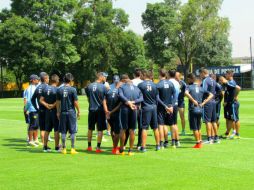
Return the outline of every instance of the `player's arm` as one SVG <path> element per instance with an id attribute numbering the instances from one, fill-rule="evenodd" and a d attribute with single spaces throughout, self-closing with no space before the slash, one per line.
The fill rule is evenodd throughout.
<path id="1" fill-rule="evenodd" d="M 40 98 L 40 104 L 42 104 L 44 106 L 48 109 L 50 109 L 49 106 L 49 104 L 45 102 L 45 99 L 42 95 Z"/>
<path id="2" fill-rule="evenodd" d="M 80 117 L 80 109 L 78 99 L 76 88 L 73 93 L 74 103 L 74 107 L 76 108 L 77 112 L 77 118 L 79 121 Z"/>
<path id="3" fill-rule="evenodd" d="M 56 104 L 57 116 L 60 121 L 61 106 L 61 102 L 60 99 L 61 101 L 60 95 L 61 97 L 59 90 L 58 88 L 56 96 Z"/>
<path id="4" fill-rule="evenodd" d="M 238 96 L 241 90 L 241 87 L 237 85 L 236 86 L 235 97 L 234 98 L 237 102 L 238 100 Z"/>
<path id="5" fill-rule="evenodd" d="M 57 100 L 56 102 L 57 116 L 60 121 L 61 106 L 61 104 L 60 100 Z"/>
<path id="6" fill-rule="evenodd" d="M 139 89 L 139 98 L 135 100 L 135 104 L 139 104 L 139 103 L 143 102 L 144 98 L 143 100 L 143 95 L 141 91 Z"/>
<path id="7" fill-rule="evenodd" d="M 108 109 L 106 98 L 104 98 L 103 102 L 103 106 L 106 117 L 108 120 L 110 117 L 110 111 Z"/>
<path id="8" fill-rule="evenodd" d="M 112 114 L 119 110 L 122 104 L 121 102 L 109 113 Z"/>
<path id="9" fill-rule="evenodd" d="M 197 101 L 190 95 L 189 91 L 185 91 L 185 96 L 196 106 L 198 106 L 199 105 Z"/>
<path id="10" fill-rule="evenodd" d="M 87 100 L 89 103 L 89 87 L 88 85 L 85 89 L 86 97 L 87 95 Z"/>
<path id="11" fill-rule="evenodd" d="M 131 109 L 134 108 L 135 105 L 123 94 L 123 91 L 120 87 L 119 89 L 119 96 L 122 102 L 130 107 Z"/>
<path id="12" fill-rule="evenodd" d="M 204 100 L 200 106 L 202 107 L 206 104 L 211 100 L 213 100 L 211 99 L 215 96 L 211 93 L 209 93 L 209 96 Z"/>
<path id="13" fill-rule="evenodd" d="M 75 100 L 74 103 L 74 105 L 77 111 L 77 118 L 80 119 L 80 109 L 78 100 Z"/>
<path id="14" fill-rule="evenodd" d="M 36 100 L 37 94 L 38 93 L 37 90 L 38 89 L 36 89 L 31 99 L 31 102 L 34 108 L 38 111 L 39 110 L 37 106 Z"/>

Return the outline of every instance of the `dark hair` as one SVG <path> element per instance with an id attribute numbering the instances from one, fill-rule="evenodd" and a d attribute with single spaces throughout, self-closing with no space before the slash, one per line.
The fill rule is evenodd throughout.
<path id="1" fill-rule="evenodd" d="M 65 83 L 69 83 L 74 80 L 74 78 L 72 74 L 70 73 L 66 73 L 64 77 L 64 81 Z"/>
<path id="2" fill-rule="evenodd" d="M 128 80 L 129 78 L 128 74 L 122 74 L 120 78 L 120 80 Z"/>
<path id="3" fill-rule="evenodd" d="M 134 77 L 141 77 L 142 76 L 142 72 L 141 69 L 137 68 L 138 69 L 135 69 L 134 73 Z"/>
<path id="4" fill-rule="evenodd" d="M 209 73 L 208 70 L 203 67 L 199 69 L 199 74 L 202 73 L 208 74 Z"/>
<path id="5" fill-rule="evenodd" d="M 187 76 L 187 78 L 192 80 L 196 80 L 196 78 L 195 74 L 191 73 L 190 72 Z"/>
<path id="6" fill-rule="evenodd" d="M 150 70 L 143 70 L 143 74 L 144 78 L 147 78 L 152 79 L 153 77 L 153 72 Z"/>
<path id="7" fill-rule="evenodd" d="M 232 70 L 227 70 L 226 73 L 229 74 L 234 74 L 234 71 Z"/>
<path id="8" fill-rule="evenodd" d="M 45 82 L 45 78 L 49 76 L 48 75 L 46 72 L 41 72 L 40 74 L 40 78 L 41 82 Z"/>
<path id="9" fill-rule="evenodd" d="M 159 71 L 159 75 L 162 77 L 167 77 L 167 71 L 164 69 L 160 69 Z"/>
<path id="10" fill-rule="evenodd" d="M 176 71 L 174 70 L 169 70 L 168 74 L 169 72 L 169 77 L 174 78 L 176 75 Z"/>
<path id="11" fill-rule="evenodd" d="M 51 83 L 58 83 L 59 81 L 59 76 L 57 74 L 53 74 L 51 77 Z"/>

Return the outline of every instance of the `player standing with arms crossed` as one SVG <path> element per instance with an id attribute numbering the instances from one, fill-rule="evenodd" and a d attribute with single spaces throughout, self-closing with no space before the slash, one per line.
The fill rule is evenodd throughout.
<path id="1" fill-rule="evenodd" d="M 234 132 L 230 137 L 231 139 L 235 138 L 239 139 L 240 138 L 240 134 L 239 132 L 240 128 L 239 113 L 239 109 L 240 105 L 238 99 L 238 95 L 241 89 L 240 86 L 237 85 L 233 78 L 234 73 L 232 70 L 228 70 L 226 73 L 226 80 L 224 77 L 220 77 L 220 83 L 224 85 L 225 86 L 224 105 L 224 116 L 226 120 L 226 122 L 227 130 L 225 134 L 227 138 L 229 136 L 231 129 L 235 129 L 236 131 L 235 135 Z"/>
<path id="2" fill-rule="evenodd" d="M 168 146 L 168 127 L 171 123 L 171 119 L 173 111 L 173 107 L 175 103 L 176 99 L 175 94 L 175 89 L 173 83 L 168 80 L 167 79 L 167 72 L 165 69 L 161 69 L 159 72 L 160 81 L 157 85 L 158 92 L 159 96 L 158 101 L 158 108 L 157 106 L 158 112 L 158 121 L 160 137 L 160 147 L 164 147 L 167 148 Z"/>
<path id="3" fill-rule="evenodd" d="M 121 140 L 120 141 L 120 154 L 124 155 L 124 145 L 126 137 L 126 131 L 129 130 L 130 137 L 129 140 L 130 147 L 129 148 L 128 155 L 131 156 L 133 155 L 133 149 L 135 138 L 135 131 L 138 120 L 137 117 L 138 111 L 138 107 L 143 100 L 143 96 L 139 88 L 134 85 L 133 84 L 130 80 L 128 76 L 128 75 L 125 74 L 121 76 L 121 81 L 124 82 L 119 89 L 119 94 L 122 104 L 120 110 L 120 119 L 122 130 L 121 128 L 120 136 Z"/>
<path id="4" fill-rule="evenodd" d="M 209 93 L 213 94 L 213 97 L 204 107 L 203 121 L 205 122 L 207 131 L 207 142 L 204 143 L 207 144 L 213 144 L 212 133 L 213 130 L 214 132 L 214 141 L 215 143 L 219 143 L 218 130 L 217 126 L 216 109 L 216 104 L 215 99 L 216 89 L 215 91 L 216 85 L 216 81 L 213 80 L 209 75 L 209 73 L 207 69 L 203 68 L 202 67 L 199 71 L 201 79 L 203 80 L 202 83 L 202 88 L 206 91 L 211 92 Z M 206 94 L 203 99 L 207 99 L 208 98 Z"/>
<path id="5" fill-rule="evenodd" d="M 141 104 L 141 109 L 142 115 L 141 119 L 142 137 L 142 146 L 140 150 L 142 152 L 146 152 L 146 150 L 147 130 L 149 129 L 149 125 L 153 130 L 156 143 L 156 151 L 160 150 L 160 142 L 158 126 L 157 113 L 157 107 L 158 91 L 156 85 L 152 82 L 153 74 L 151 71 L 144 71 L 143 74 L 144 78 L 144 82 L 140 83 L 138 87 L 141 91 L 143 95 L 143 101 Z"/>
<path id="6" fill-rule="evenodd" d="M 59 121 L 57 117 L 56 101 L 57 91 L 58 88 L 57 87 L 59 83 L 59 77 L 55 74 L 51 76 L 51 80 L 50 81 L 51 85 L 48 85 L 44 90 L 40 99 L 40 103 L 46 107 L 45 116 L 46 121 L 45 122 L 45 127 L 44 146 L 43 151 L 46 152 L 50 152 L 51 150 L 48 146 L 48 140 L 49 134 L 54 128 L 55 147 L 55 151 L 60 151 L 59 146 Z"/>
<path id="7" fill-rule="evenodd" d="M 77 92 L 75 88 L 72 87 L 73 81 L 74 79 L 72 74 L 71 73 L 67 73 L 64 77 L 64 85 L 61 87 L 57 89 L 56 104 L 57 112 L 57 116 L 60 122 L 59 129 L 60 134 L 61 132 L 62 146 L 63 150 L 62 151 L 63 154 L 67 154 L 66 145 L 66 138 L 67 132 L 69 132 L 71 140 L 71 154 L 75 154 L 79 153 L 75 150 L 75 141 L 77 130 L 77 119 L 80 119 L 80 110 L 78 102 Z M 76 112 L 77 109 L 77 114 Z"/>
<path id="8" fill-rule="evenodd" d="M 42 93 L 47 86 L 49 82 L 49 77 L 47 73 L 43 72 L 41 72 L 40 75 L 41 84 L 37 86 L 37 87 L 31 100 L 33 105 L 38 112 L 39 119 L 39 123 L 41 139 L 42 143 L 44 144 L 45 125 L 45 115 L 46 107 L 40 103 L 40 98 L 42 95 Z M 40 107 L 37 107 L 37 103 L 38 105 Z"/>
<path id="9" fill-rule="evenodd" d="M 102 106 L 106 104 L 106 98 L 107 90 L 104 84 L 106 82 L 107 74 L 103 72 L 99 72 L 97 75 L 97 80 L 89 85 L 86 89 L 86 93 L 88 98 L 89 104 L 88 126 L 88 146 L 87 151 L 92 151 L 92 134 L 95 129 L 96 123 L 97 125 L 97 129 L 98 133 L 97 142 L 96 153 L 100 153 L 102 152 L 101 148 L 101 144 L 103 135 L 103 131 L 107 129 L 106 120 L 106 114 L 110 114 L 106 107 Z"/>

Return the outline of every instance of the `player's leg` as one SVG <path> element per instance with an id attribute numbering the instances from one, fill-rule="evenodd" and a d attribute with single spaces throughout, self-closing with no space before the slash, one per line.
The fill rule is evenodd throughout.
<path id="1" fill-rule="evenodd" d="M 59 130 L 59 121 L 57 117 L 57 112 L 55 109 L 52 113 L 52 117 L 54 132 L 55 149 L 55 151 L 59 152 L 60 151 L 60 147 L 59 143 L 60 139 Z"/>
<path id="2" fill-rule="evenodd" d="M 92 111 L 89 111 L 88 118 L 88 136 L 87 134 L 88 138 L 88 146 L 87 151 L 92 151 L 92 139 L 93 131 L 95 130 L 95 126 L 97 121 L 96 120 L 96 113 Z"/>
<path id="3" fill-rule="evenodd" d="M 186 134 L 185 127 L 186 124 L 185 119 L 185 108 L 183 107 L 179 107 L 178 109 L 181 121 L 182 130 L 181 135 L 185 136 L 184 135 Z"/>
<path id="4" fill-rule="evenodd" d="M 29 113 L 28 117 L 29 115 L 29 120 L 28 135 L 28 145 L 34 146 L 33 139 L 33 131 L 32 124 L 33 118 L 32 113 Z"/>
<path id="5" fill-rule="evenodd" d="M 208 103 L 204 106 L 203 117 L 203 121 L 205 122 L 206 126 L 207 138 L 207 142 L 204 143 L 207 144 L 211 144 L 212 142 L 212 125 L 211 121 L 212 115 L 212 106 L 211 102 L 209 103 Z"/>
<path id="6" fill-rule="evenodd" d="M 48 138 L 49 134 L 51 131 L 53 127 L 53 121 L 52 121 L 50 112 L 51 112 L 50 110 L 46 110 L 45 117 L 45 131 L 43 145 L 44 145 L 43 148 L 43 152 L 48 152 L 52 150 L 48 147 Z"/>
<path id="7" fill-rule="evenodd" d="M 149 125 L 151 121 L 152 114 L 151 111 L 144 111 L 142 110 L 141 124 L 140 128 L 141 126 L 142 132 L 142 141 L 140 151 L 142 152 L 146 152 L 146 147 L 147 135 L 147 131 L 149 127 Z"/>
<path id="8" fill-rule="evenodd" d="M 154 135 L 156 146 L 156 151 L 160 150 L 160 137 L 158 125 L 157 110 L 156 108 L 155 108 L 152 113 L 152 116 L 150 124 L 151 128 L 153 129 Z"/>
<path id="9" fill-rule="evenodd" d="M 217 105 L 215 101 L 212 103 L 212 115 L 211 119 L 212 127 L 211 133 L 212 131 L 212 138 L 213 142 L 218 143 L 220 143 L 218 135 L 218 131 L 217 120 L 217 116 L 216 107 Z"/>
<path id="10" fill-rule="evenodd" d="M 119 116 L 121 125 L 120 136 L 120 149 L 119 151 L 121 155 L 124 155 L 124 151 L 126 144 L 126 132 L 128 129 L 128 124 L 129 126 L 128 121 L 129 121 L 128 118 L 128 108 L 121 108 L 120 111 L 120 118 Z"/>
<path id="11" fill-rule="evenodd" d="M 164 136 L 164 127 L 165 121 L 164 123 L 164 118 L 163 113 L 164 115 L 163 111 L 159 110 L 157 110 L 157 114 L 158 126 L 159 133 L 160 143 L 160 147 L 164 148 L 163 143 L 164 145 L 164 139 L 165 141 Z"/>
<path id="12" fill-rule="evenodd" d="M 112 124 L 113 128 L 112 126 L 112 131 L 114 135 L 113 142 L 113 146 L 114 154 L 119 154 L 118 143 L 119 143 L 120 133 L 120 126 L 119 113 L 115 113 L 113 125 Z"/>
<path id="13" fill-rule="evenodd" d="M 33 141 L 37 146 L 41 144 L 38 142 L 38 134 L 39 124 L 38 117 L 38 113 L 34 112 L 32 114 L 32 118 L 30 118 L 31 120 L 31 126 L 33 131 L 32 133 L 32 137 Z"/>
<path id="14" fill-rule="evenodd" d="M 142 144 L 143 128 L 142 130 L 142 111 L 140 110 L 138 110 L 137 125 L 138 123 L 138 136 L 137 149 L 139 150 L 141 148 Z"/>
<path id="15" fill-rule="evenodd" d="M 128 121 L 129 119 L 128 127 L 130 136 L 129 143 L 130 148 L 129 146 L 128 156 L 129 155 L 133 155 L 133 150 L 135 138 L 135 132 L 137 125 L 138 120 L 137 113 L 138 115 L 137 110 L 130 110 L 129 108 Z"/>
<path id="16" fill-rule="evenodd" d="M 168 127 L 168 125 L 164 125 L 163 128 L 164 137 L 164 141 L 163 144 L 164 148 L 167 148 L 169 145 L 168 132 L 169 132 Z M 171 128 L 170 129 L 171 131 Z M 171 134 L 172 136 L 172 133 Z"/>
<path id="17" fill-rule="evenodd" d="M 60 134 L 61 132 L 61 136 L 62 150 L 62 154 L 67 154 L 66 145 L 67 128 L 68 126 L 67 122 L 68 122 L 67 118 L 67 114 L 63 113 L 61 113 L 60 115 L 59 130 Z"/>
<path id="18" fill-rule="evenodd" d="M 68 118 L 69 131 L 71 140 L 71 154 L 76 154 L 78 153 L 75 148 L 76 137 L 77 131 L 77 121 L 76 112 L 74 111 L 69 111 Z"/>
<path id="19" fill-rule="evenodd" d="M 45 118 L 46 120 L 45 115 L 45 110 L 39 110 L 39 115 L 38 113 L 39 118 L 39 122 L 40 134 L 42 144 L 44 144 L 45 134 Z"/>
<path id="20" fill-rule="evenodd" d="M 129 148 L 128 155 L 132 155 L 133 153 L 134 144 L 135 138 L 135 133 L 133 129 L 129 129 L 129 135 L 130 133 L 129 140 L 129 145 L 130 147 Z"/>
<path id="21" fill-rule="evenodd" d="M 123 153 L 124 149 L 126 136 L 126 130 L 125 129 L 121 129 L 120 134 L 120 151 L 119 149 L 120 154 L 124 154 L 124 151 Z"/>
<path id="22" fill-rule="evenodd" d="M 114 114 L 110 116 L 110 119 L 106 120 L 109 122 L 107 122 L 111 127 L 111 134 L 113 147 L 112 150 L 112 154 L 116 154 L 118 152 L 117 147 L 119 139 L 119 132 L 117 132 L 116 127 L 117 123 L 116 122 L 116 118 L 115 114 Z"/>
<path id="23" fill-rule="evenodd" d="M 98 113 L 97 122 L 98 120 L 97 125 L 98 134 L 97 139 L 97 143 L 96 152 L 98 153 L 102 152 L 101 148 L 101 144 L 103 136 L 103 131 L 107 129 L 106 118 L 105 112 L 102 110 L 101 110 L 96 113 Z"/>
<path id="24" fill-rule="evenodd" d="M 233 105 L 233 117 L 234 123 L 233 121 L 233 126 L 235 130 L 235 134 L 233 134 L 233 138 L 239 139 L 240 137 L 240 128 L 239 113 L 239 106 L 240 106 L 239 102 L 234 102 Z"/>
<path id="25" fill-rule="evenodd" d="M 177 121 L 178 115 L 177 117 L 178 113 L 178 108 L 176 105 L 174 108 L 173 117 L 174 129 L 175 133 L 174 136 L 175 134 L 176 146 L 179 147 L 180 147 L 180 142 L 179 131 Z"/>

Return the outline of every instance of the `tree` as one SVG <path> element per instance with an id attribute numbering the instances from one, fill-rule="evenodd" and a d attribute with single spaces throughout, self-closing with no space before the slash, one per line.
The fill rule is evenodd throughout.
<path id="1" fill-rule="evenodd" d="M 14 73 L 19 90 L 23 89 L 22 88 L 22 82 L 25 76 L 27 76 L 34 72 L 37 72 L 45 68 L 45 67 L 50 61 L 48 57 L 44 56 L 39 56 L 48 44 L 48 42 L 38 26 L 28 18 L 23 18 L 15 15 L 0 24 L 0 57 L 4 60 L 6 64 L 8 69 Z"/>
<path id="2" fill-rule="evenodd" d="M 192 61 L 196 68 L 214 66 L 227 66 L 231 64 L 232 62 L 231 54 L 232 50 L 232 46 L 228 39 L 228 34 L 222 33 L 215 33 L 209 41 L 206 41 L 201 44 L 197 50 Z"/>
<path id="3" fill-rule="evenodd" d="M 218 34 L 225 35 L 226 39 L 228 36 L 229 26 L 229 22 L 227 18 L 223 18 L 219 16 L 219 11 L 223 0 L 190 0 L 180 8 L 181 13 L 180 19 L 181 27 L 178 33 L 179 42 L 178 42 L 176 47 L 178 56 L 184 69 L 185 77 L 190 70 L 190 66 L 196 56 L 196 59 L 200 57 L 200 54 L 198 54 L 198 50 L 205 48 L 204 45 L 210 42 L 215 38 L 214 34 Z M 220 49 L 228 51 L 227 47 Z M 212 50 L 212 48 L 208 48 L 205 50 Z M 229 42 L 223 44 L 227 46 Z M 219 53 L 214 51 L 209 53 Z M 215 63 L 211 63 L 212 65 Z M 216 57 L 219 58 L 219 56 Z"/>
<path id="4" fill-rule="evenodd" d="M 64 73 L 66 69 L 66 65 L 77 62 L 80 58 L 77 52 L 76 47 L 72 44 L 72 40 L 74 36 L 73 31 L 74 26 L 72 20 L 72 16 L 74 12 L 77 7 L 77 0 L 49 0 L 45 1 L 31 0 L 22 1 L 18 0 L 12 0 L 11 11 L 16 15 L 26 18 L 30 18 L 41 30 L 46 37 L 46 39 L 50 42 L 43 52 L 41 52 L 41 56 L 46 56 L 50 58 L 51 62 L 50 69 L 57 67 Z"/>
<path id="5" fill-rule="evenodd" d="M 160 3 L 151 4 L 147 4 L 147 8 L 145 12 L 142 16 L 142 21 L 144 28 L 148 30 L 144 36 L 144 40 L 146 44 L 147 56 L 153 60 L 157 64 L 162 68 L 171 63 L 172 59 L 176 57 L 176 52 L 173 47 L 176 42 L 176 32 L 179 27 L 177 10 L 178 10 L 180 4 L 178 0 L 167 0 L 167 1 Z"/>
<path id="6" fill-rule="evenodd" d="M 73 20 L 76 26 L 74 32 L 75 36 L 73 41 L 82 59 L 76 64 L 72 66 L 72 70 L 76 70 L 83 71 L 78 73 L 78 80 L 93 80 L 97 71 L 106 71 L 110 74 L 121 72 L 130 72 L 130 69 L 140 64 L 144 64 L 145 57 L 144 52 L 144 45 L 142 39 L 132 32 L 125 32 L 124 30 L 128 23 L 128 15 L 121 9 L 113 8 L 112 1 L 110 0 L 106 1 L 100 0 L 94 0 L 90 1 L 80 1 L 79 8 L 75 14 Z"/>
<path id="7" fill-rule="evenodd" d="M 145 36 L 148 51 L 148 55 L 158 64 L 162 67 L 170 59 L 164 59 L 165 51 L 170 53 L 172 59 L 176 55 L 181 63 L 185 76 L 189 73 L 191 64 L 205 65 L 204 62 L 206 61 L 206 66 L 227 64 L 230 62 L 231 46 L 228 38 L 230 25 L 228 19 L 219 16 L 219 11 L 223 0 L 189 0 L 185 5 L 180 5 L 178 0 L 165 0 L 164 2 L 155 4 L 148 4 L 146 12 L 143 15 L 143 24 L 148 30 Z M 167 43 L 165 44 L 165 39 Z"/>

